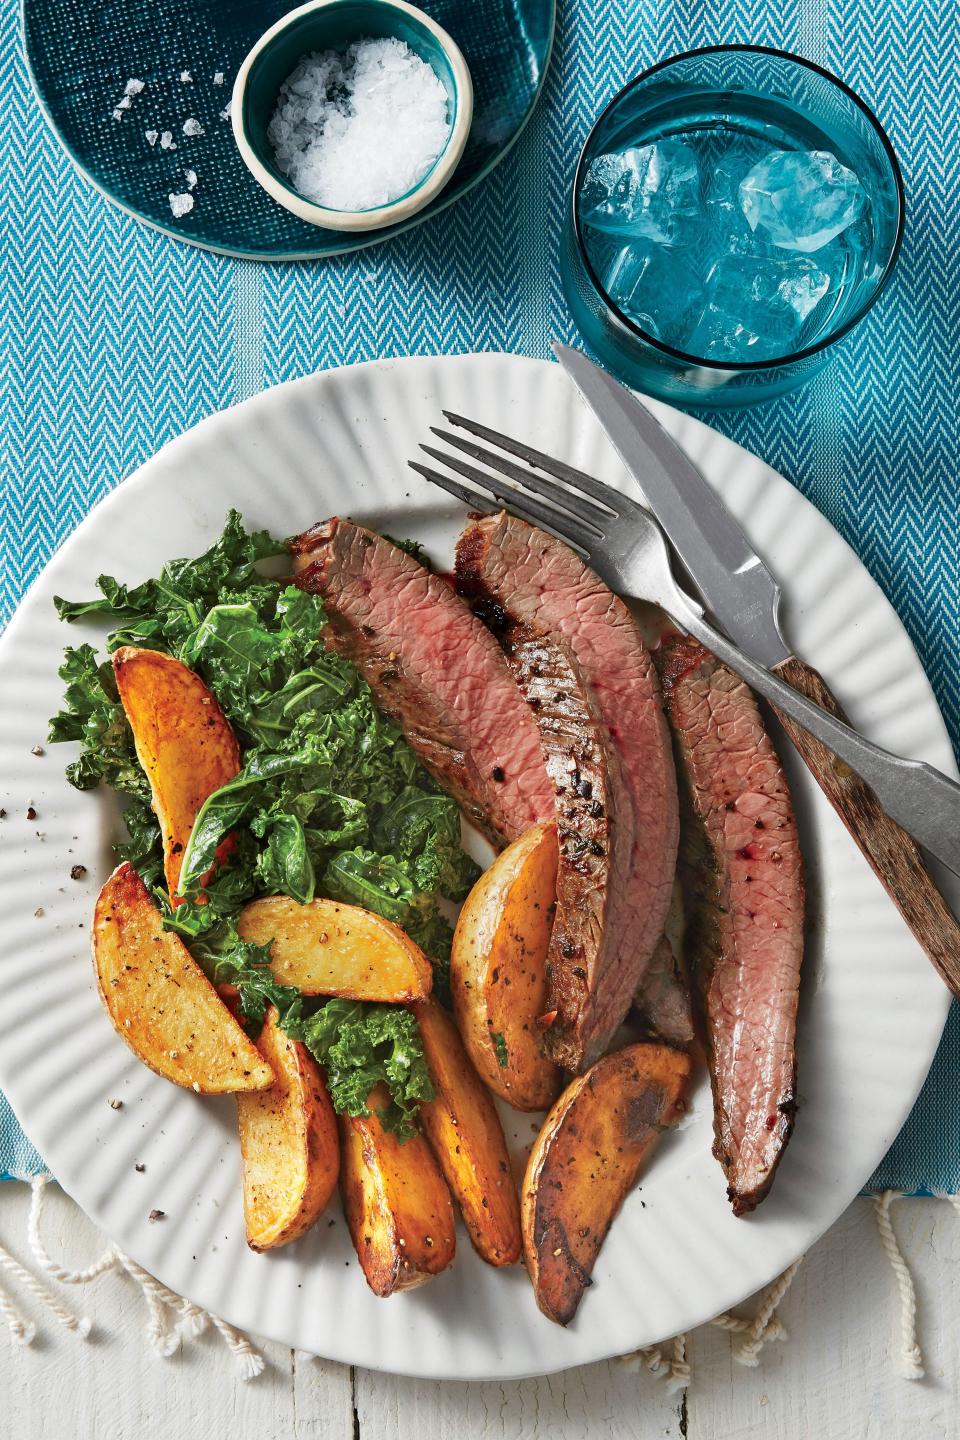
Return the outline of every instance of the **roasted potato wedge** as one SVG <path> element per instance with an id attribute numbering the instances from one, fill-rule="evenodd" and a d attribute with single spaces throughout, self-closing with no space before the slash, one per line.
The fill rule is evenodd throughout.
<path id="1" fill-rule="evenodd" d="M 431 991 L 432 967 L 417 945 L 395 924 L 363 908 L 320 899 L 304 905 L 283 895 L 256 900 L 243 909 L 237 927 L 242 939 L 261 945 L 272 941 L 271 969 L 278 980 L 309 995 L 322 995 L 399 1004 L 421 998 Z"/>
<path id="2" fill-rule="evenodd" d="M 420 1118 L 423 1129 L 461 1211 L 473 1247 L 486 1262 L 497 1267 L 516 1263 L 522 1251 L 519 1204 L 506 1142 L 493 1099 L 470 1062 L 454 1024 L 434 998 L 413 1004 L 436 1097 L 420 1107 Z"/>
<path id="3" fill-rule="evenodd" d="M 263 1090 L 274 1082 L 273 1071 L 231 1013 L 176 934 L 163 930 L 161 916 L 138 874 L 127 862 L 117 868 L 102 888 L 95 908 L 92 937 L 94 965 L 101 997 L 116 1030 L 143 1063 L 163 1077 L 200 1093 L 215 1094 Z"/>
<path id="4" fill-rule="evenodd" d="M 559 1070 L 541 1054 L 541 1031 L 538 1024 L 546 1002 L 545 962 L 554 913 L 558 855 L 555 825 L 536 825 L 501 852 L 473 888 L 461 910 L 454 935 L 451 958 L 451 988 L 455 1016 L 467 1050 L 479 1074 L 492 1091 L 518 1109 L 530 1112 L 550 1106 L 559 1086 Z"/>
<path id="5" fill-rule="evenodd" d="M 276 1009 L 269 1009 L 256 1046 L 274 1074 L 275 1082 L 268 1090 L 236 1096 L 243 1171 L 243 1197 L 247 1244 L 256 1251 L 270 1250 L 301 1237 L 324 1210 L 336 1186 L 339 1170 L 339 1140 L 337 1122 L 321 1070 L 306 1048 L 280 1030 Z"/>
<path id="6" fill-rule="evenodd" d="M 681 1106 L 692 1063 L 686 1053 L 658 1044 L 635 1044 L 606 1056 L 568 1086 L 552 1108 L 530 1154 L 523 1183 L 522 1216 L 525 1260 L 539 1307 L 551 1319 L 564 1326 L 574 1317 L 609 1227 L 660 1131 L 675 1119 Z"/>
<path id="7" fill-rule="evenodd" d="M 341 1153 L 341 1187 L 344 1209 L 354 1246 L 369 1286 L 380 1298 L 421 1284 L 450 1265 L 455 1253 L 454 1216 L 449 1192 L 425 1137 L 418 1135 L 403 1144 L 381 1124 L 375 1112 L 390 1103 L 386 1088 L 378 1085 L 369 1095 L 370 1116 L 340 1115 Z"/>
<path id="8" fill-rule="evenodd" d="M 173 657 L 151 650 L 123 646 L 113 654 L 113 666 L 121 702 L 132 730 L 137 755 L 150 783 L 154 810 L 161 828 L 167 886 L 171 897 L 177 894 L 183 854 L 199 810 L 212 793 L 234 777 L 240 770 L 240 750 L 232 729 L 211 691 L 193 671 Z"/>

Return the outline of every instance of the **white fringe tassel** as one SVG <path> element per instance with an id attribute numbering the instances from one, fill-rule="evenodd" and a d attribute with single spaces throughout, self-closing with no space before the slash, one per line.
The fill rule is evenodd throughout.
<path id="1" fill-rule="evenodd" d="M 901 1192 L 888 1190 L 872 1197 L 879 1233 L 883 1247 L 895 1275 L 900 1299 L 901 1349 L 900 1360 L 904 1379 L 921 1380 L 925 1373 L 923 1357 L 917 1338 L 917 1311 L 916 1292 L 911 1273 L 902 1253 L 893 1228 L 890 1213 L 893 1201 L 903 1197 Z"/>
<path id="2" fill-rule="evenodd" d="M 246 1336 L 219 1318 L 173 1292 L 112 1244 L 93 1264 L 81 1269 L 69 1269 L 52 1260 L 41 1238 L 40 1227 L 44 1195 L 51 1176 L 43 1174 L 31 1179 L 32 1196 L 28 1224 L 28 1241 L 33 1257 L 42 1270 L 62 1284 L 83 1284 L 117 1268 L 122 1269 L 141 1291 L 147 1308 L 146 1339 L 159 1355 L 170 1358 L 185 1340 L 199 1336 L 211 1325 L 238 1361 L 241 1378 L 249 1381 L 263 1372 L 266 1362 Z M 91 1331 L 89 1319 L 76 1320 L 44 1285 L 0 1246 L 0 1263 L 16 1273 L 23 1282 L 67 1326 L 85 1336 Z M 34 1328 L 26 1326 L 12 1302 L 0 1290 L 0 1310 L 19 1343 L 31 1343 Z"/>
<path id="3" fill-rule="evenodd" d="M 802 1256 L 761 1293 L 756 1313 L 751 1319 L 724 1313 L 713 1318 L 709 1323 L 741 1338 L 732 1344 L 732 1358 L 746 1367 L 757 1367 L 762 1349 L 768 1341 L 788 1339 L 787 1331 L 775 1312 L 785 1296 L 802 1262 Z M 663 1379 L 669 1394 L 684 1389 L 690 1384 L 692 1371 L 686 1355 L 687 1335 L 682 1333 L 671 1340 L 668 1353 L 663 1345 L 650 1347 L 622 1357 L 623 1362 L 633 1367 L 645 1367 L 654 1375 Z"/>

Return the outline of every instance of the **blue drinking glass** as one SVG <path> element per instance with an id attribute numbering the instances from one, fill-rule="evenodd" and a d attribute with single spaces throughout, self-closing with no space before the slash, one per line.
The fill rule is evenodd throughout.
<path id="1" fill-rule="evenodd" d="M 880 296 L 895 266 L 903 231 L 904 199 L 901 172 L 889 140 L 871 110 L 852 90 L 820 66 L 785 52 L 754 46 L 721 46 L 688 52 L 661 62 L 632 81 L 611 100 L 589 133 L 577 166 L 561 257 L 564 290 L 575 322 L 598 359 L 630 385 L 674 403 L 719 408 L 763 401 L 796 387 L 817 372 Z M 746 234 L 745 250 L 756 243 L 747 231 L 737 189 L 743 165 L 777 152 L 828 152 L 859 181 L 862 209 L 845 234 L 816 253 L 798 257 L 809 290 L 809 275 L 819 277 L 810 293 L 811 320 L 756 347 L 762 358 L 744 359 L 723 331 L 751 324 L 749 309 L 759 283 L 750 268 L 760 261 L 736 252 L 740 236 L 721 237 L 700 202 L 684 203 L 682 174 L 671 176 L 672 195 L 679 200 L 669 228 L 640 257 L 622 235 L 602 233 L 583 214 L 597 214 L 583 198 L 594 161 L 666 142 L 665 156 L 699 154 L 701 187 L 718 184 L 728 157 L 744 156 L 726 206 Z M 678 317 L 703 311 L 704 277 L 719 258 L 727 266 L 721 310 L 710 308 L 715 335 L 705 323 L 681 325 Z M 659 309 L 629 304 L 623 301 L 625 266 L 629 278 L 642 271 Z M 783 265 L 783 251 L 769 248 L 766 259 Z"/>

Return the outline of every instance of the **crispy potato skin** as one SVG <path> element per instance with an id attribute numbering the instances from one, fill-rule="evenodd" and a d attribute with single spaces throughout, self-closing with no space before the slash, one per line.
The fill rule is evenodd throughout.
<path id="1" fill-rule="evenodd" d="M 153 805 L 162 833 L 167 887 L 172 898 L 177 895 L 183 854 L 199 809 L 211 794 L 236 775 L 241 767 L 239 746 L 230 725 L 211 691 L 191 669 L 172 657 L 152 650 L 122 647 L 113 654 L 113 666 L 122 705 L 132 729 L 137 755 L 151 786 Z"/>
<path id="2" fill-rule="evenodd" d="M 551 1110 L 530 1155 L 523 1184 L 522 1207 L 524 1254 L 538 1304 L 547 1317 L 564 1326 L 574 1317 L 608 1229 L 662 1127 L 671 1124 L 681 1107 L 692 1063 L 687 1053 L 656 1044 L 636 1044 L 606 1056 L 567 1087 Z"/>
<path id="3" fill-rule="evenodd" d="M 101 998 L 116 1030 L 143 1063 L 163 1077 L 200 1093 L 215 1094 L 262 1090 L 274 1082 L 273 1071 L 230 1012 L 176 934 L 163 930 L 161 917 L 139 875 L 125 862 L 111 875 L 100 892 L 95 909 L 92 935 L 93 961 Z"/>
<path id="4" fill-rule="evenodd" d="M 430 993 L 433 969 L 421 950 L 397 925 L 362 908 L 319 898 L 305 905 L 285 896 L 273 896 L 252 902 L 241 912 L 237 929 L 243 939 L 261 945 L 272 940 L 271 969 L 278 980 L 305 993 L 395 1004 L 415 1000 Z"/>
<path id="5" fill-rule="evenodd" d="M 382 1126 L 374 1111 L 390 1101 L 385 1087 L 377 1086 L 369 1096 L 370 1116 L 339 1115 L 341 1142 L 341 1190 L 344 1208 L 353 1243 L 369 1286 L 380 1298 L 421 1284 L 451 1264 L 456 1250 L 454 1217 L 450 1194 L 427 1142 L 421 1134 L 402 1144 Z"/>
<path id="6" fill-rule="evenodd" d="M 336 1118 L 321 1070 L 307 1050 L 280 1030 L 276 1009 L 270 1007 L 256 1046 L 276 1077 L 270 1089 L 237 1097 L 238 1122 L 243 1168 L 243 1195 L 247 1242 L 254 1251 L 270 1250 L 303 1236 L 327 1205 L 336 1186 L 339 1170 L 339 1139 Z"/>
<path id="7" fill-rule="evenodd" d="M 558 858 L 556 830 L 552 823 L 534 826 L 500 853 L 469 894 L 457 922 L 451 954 L 451 989 L 457 1025 L 474 1066 L 490 1089 L 520 1111 L 544 1110 L 552 1103 L 560 1083 L 558 1068 L 542 1055 L 540 1020 L 546 1005 L 545 961 L 552 927 Z M 503 1037 L 499 1054 L 495 1036 Z"/>
<path id="8" fill-rule="evenodd" d="M 426 1059 L 437 1097 L 420 1108 L 421 1124 L 451 1190 L 458 1203 L 473 1246 L 482 1259 L 495 1267 L 517 1263 L 522 1249 L 519 1202 L 504 1134 L 491 1096 L 474 1069 L 464 1049 L 455 1025 L 432 997 L 411 1006 L 418 1021 Z"/>

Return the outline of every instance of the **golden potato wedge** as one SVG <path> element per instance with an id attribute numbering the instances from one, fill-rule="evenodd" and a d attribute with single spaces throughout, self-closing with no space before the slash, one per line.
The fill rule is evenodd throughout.
<path id="1" fill-rule="evenodd" d="M 341 1187 L 344 1209 L 355 1249 L 370 1288 L 381 1298 L 421 1284 L 450 1265 L 455 1255 L 454 1216 L 449 1192 L 425 1137 L 418 1135 L 403 1144 L 382 1126 L 375 1112 L 390 1103 L 386 1088 L 378 1085 L 369 1095 L 370 1116 L 339 1115 L 341 1142 Z"/>
<path id="2" fill-rule="evenodd" d="M 113 654 L 113 666 L 122 705 L 132 730 L 137 756 L 151 786 L 154 809 L 161 829 L 167 886 L 172 898 L 177 894 L 183 854 L 199 810 L 212 793 L 237 775 L 241 767 L 239 747 L 232 729 L 211 691 L 191 669 L 172 657 L 153 650 L 122 647 Z M 218 855 L 230 844 L 225 841 Z"/>
<path id="3" fill-rule="evenodd" d="M 576 1312 L 609 1226 L 661 1130 L 677 1118 L 692 1064 L 687 1053 L 656 1044 L 636 1044 L 607 1055 L 567 1087 L 550 1112 L 529 1157 L 521 1195 L 525 1261 L 542 1312 L 561 1325 L 569 1324 Z"/>
<path id="4" fill-rule="evenodd" d="M 236 1096 L 243 1171 L 243 1198 L 247 1243 L 254 1251 L 265 1251 L 289 1243 L 306 1232 L 325 1208 L 335 1188 L 339 1171 L 339 1138 L 336 1118 L 321 1070 L 307 1050 L 280 1029 L 276 1009 L 269 1009 L 256 1046 L 275 1074 L 275 1082 L 268 1090 Z"/>
<path id="5" fill-rule="evenodd" d="M 541 1031 L 538 1023 L 546 1002 L 545 964 L 555 905 L 558 852 L 555 826 L 551 823 L 534 826 L 501 852 L 480 878 L 463 905 L 454 934 L 451 957 L 451 988 L 454 1011 L 463 1041 L 477 1071 L 492 1091 L 521 1111 L 547 1109 L 559 1089 L 559 1071 L 541 1052 Z"/>
<path id="6" fill-rule="evenodd" d="M 426 996 L 432 987 L 432 967 L 422 952 L 398 925 L 360 907 L 319 899 L 304 905 L 286 896 L 274 896 L 251 902 L 240 914 L 237 930 L 243 939 L 262 946 L 272 940 L 271 969 L 278 980 L 307 994 L 400 1004 Z"/>
<path id="7" fill-rule="evenodd" d="M 95 907 L 92 936 L 93 960 L 101 997 L 116 1030 L 143 1063 L 172 1082 L 206 1095 L 262 1090 L 274 1082 L 273 1071 L 231 1013 L 177 935 L 162 928 L 161 916 L 137 872 L 126 862 L 117 868 L 102 888 Z"/>
<path id="8" fill-rule="evenodd" d="M 428 1067 L 437 1098 L 420 1106 L 420 1122 L 460 1210 L 475 1251 L 489 1264 L 500 1267 L 518 1262 L 522 1248 L 518 1196 L 512 1172 L 506 1142 L 493 1099 L 471 1064 L 454 1023 L 432 997 L 411 1006 L 418 1021 Z"/>

